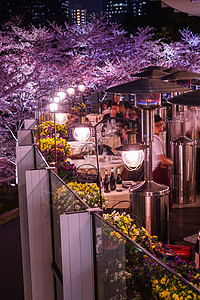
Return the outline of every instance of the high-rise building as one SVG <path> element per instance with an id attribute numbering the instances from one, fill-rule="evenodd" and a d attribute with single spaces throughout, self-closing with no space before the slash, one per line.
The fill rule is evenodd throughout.
<path id="1" fill-rule="evenodd" d="M 105 13 L 106 11 L 107 16 L 106 16 L 110 23 L 114 24 L 123 23 L 124 20 L 127 13 L 131 13 L 135 21 L 137 17 L 142 15 L 143 13 L 143 7 L 146 3 L 150 1 L 151 0 L 104 0 L 103 6 L 104 10 Z"/>
<path id="2" fill-rule="evenodd" d="M 87 9 L 83 9 L 82 7 L 83 6 L 79 4 L 76 4 L 72 5 L 72 6 L 70 10 L 71 16 L 71 18 L 73 23 L 79 25 L 86 24 L 87 20 Z"/>
<path id="3" fill-rule="evenodd" d="M 0 0 L 0 23 L 2 24 L 10 19 L 15 16 L 22 16 L 26 25 L 32 23 L 36 25 L 40 24 L 43 25 L 48 25 L 48 21 L 52 22 L 54 21 L 59 24 L 62 24 L 69 19 L 69 0 L 11 0 Z"/>
<path id="4" fill-rule="evenodd" d="M 95 12 L 87 11 L 87 22 L 91 22 L 95 17 L 96 19 L 96 15 L 97 15 Z"/>
<path id="5" fill-rule="evenodd" d="M 64 15 L 67 19 L 68 19 L 70 15 L 70 11 L 69 2 L 68 0 L 61 0 L 61 8 Z"/>

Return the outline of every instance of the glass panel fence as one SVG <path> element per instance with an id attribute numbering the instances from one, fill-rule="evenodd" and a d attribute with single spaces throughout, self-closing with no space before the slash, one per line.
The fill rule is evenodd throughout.
<path id="1" fill-rule="evenodd" d="M 31 119 L 30 120 L 26 120 L 26 126 L 27 128 L 26 129 L 34 130 L 37 125 L 37 120 Z"/>
<path id="2" fill-rule="evenodd" d="M 60 179 L 54 172 L 50 171 L 50 178 L 51 194 L 50 199 L 51 197 L 51 201 L 52 233 L 53 247 L 54 257 L 54 261 L 61 272 L 62 269 L 61 252 L 60 229 L 60 215 L 69 212 L 73 212 L 86 210 L 89 206 L 83 202 L 84 201 Z"/>
<path id="3" fill-rule="evenodd" d="M 185 274 L 181 275 L 175 272 L 177 266 L 180 262 L 178 257 L 173 264 L 171 261 L 171 268 L 167 265 L 133 241 L 97 214 L 95 212 L 94 217 L 94 225 L 95 231 L 94 235 L 95 239 L 95 261 L 96 279 L 97 299 L 104 299 L 175 299 L 199 299 L 200 290 L 181 276 L 187 275 L 189 268 L 185 267 Z M 196 278 L 193 282 L 198 284 L 198 275 L 193 274 Z M 148 243 L 148 239 L 144 243 Z M 191 296 L 191 298 L 186 297 Z"/>
<path id="4" fill-rule="evenodd" d="M 50 167 L 49 166 L 45 159 L 37 147 L 35 145 L 34 149 L 35 157 L 36 169 L 42 169 L 46 167 Z"/>

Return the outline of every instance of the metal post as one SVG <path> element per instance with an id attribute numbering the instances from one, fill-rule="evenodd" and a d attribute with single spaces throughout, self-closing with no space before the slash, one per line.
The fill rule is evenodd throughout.
<path id="1" fill-rule="evenodd" d="M 100 175 L 101 177 L 100 172 L 99 162 L 98 153 L 98 145 L 97 134 L 96 125 L 94 126 L 95 132 L 95 145 L 96 151 L 97 167 L 98 176 L 97 180 L 98 178 L 98 183 L 100 191 L 100 198 L 101 208 L 103 208 L 102 197 L 101 188 L 101 184 Z"/>
<path id="2" fill-rule="evenodd" d="M 55 145 L 55 163 L 57 163 L 57 155 L 56 142 L 56 120 L 55 109 L 54 112 L 54 127 L 55 127 L 54 131 Z"/>
<path id="3" fill-rule="evenodd" d="M 181 110 L 180 114 L 181 124 L 181 136 L 186 136 L 186 107 L 184 106 L 180 106 Z"/>
<path id="4" fill-rule="evenodd" d="M 145 158 L 146 156 L 144 167 L 144 174 L 145 178 L 147 181 L 151 181 L 152 179 L 152 145 L 154 129 L 154 110 L 143 109 L 143 121 L 142 119 L 143 124 L 143 140 L 145 144 L 149 146 L 145 151 Z"/>

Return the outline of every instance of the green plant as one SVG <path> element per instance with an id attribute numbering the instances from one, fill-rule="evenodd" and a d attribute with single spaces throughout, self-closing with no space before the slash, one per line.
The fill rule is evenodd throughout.
<path id="1" fill-rule="evenodd" d="M 57 173 L 62 180 L 67 183 L 76 181 L 77 177 L 77 170 L 75 165 L 70 163 L 69 161 L 62 161 L 58 163 L 57 162 L 56 168 L 57 166 Z"/>
<path id="2" fill-rule="evenodd" d="M 39 127 L 41 139 L 42 138 L 49 136 L 47 137 L 53 137 L 55 132 L 55 128 L 54 123 L 53 121 L 45 121 L 47 122 L 43 122 Z M 59 136 L 63 138 L 67 138 L 68 136 L 68 131 L 67 126 L 68 120 L 63 124 L 56 124 L 56 133 L 60 135 Z"/>
<path id="3" fill-rule="evenodd" d="M 55 194 L 53 198 L 53 203 L 57 208 L 58 213 L 59 215 L 67 211 L 71 211 L 84 210 L 85 206 L 77 199 L 67 187 L 63 185 L 63 186 L 56 190 Z M 95 183 L 89 184 L 87 183 L 83 184 L 75 182 L 70 182 L 68 185 L 82 200 L 92 208 L 100 207 L 100 192 L 98 187 Z M 103 203 L 103 205 L 105 208 L 108 203 L 107 199 L 104 196 L 102 199 Z"/>

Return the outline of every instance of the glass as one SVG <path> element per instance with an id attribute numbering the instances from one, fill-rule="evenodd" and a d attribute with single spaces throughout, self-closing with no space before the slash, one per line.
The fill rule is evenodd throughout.
<path id="1" fill-rule="evenodd" d="M 179 296 L 189 295 L 195 296 L 199 294 L 200 296 L 200 291 L 193 286 L 187 281 L 173 270 L 156 258 L 149 252 L 130 239 L 126 238 L 120 232 L 98 215 L 94 213 L 94 226 L 95 230 L 94 235 L 95 236 L 94 240 L 96 252 L 95 258 L 96 266 L 96 278 L 98 299 L 160 299 L 160 295 L 168 293 L 174 294 L 178 293 Z M 148 242 L 148 238 L 147 238 L 145 243 Z"/>
<path id="2" fill-rule="evenodd" d="M 80 211 L 85 210 L 89 207 L 70 189 L 54 172 L 50 171 L 51 192 L 50 199 L 51 197 L 52 229 L 52 238 L 53 242 L 54 254 L 55 255 L 54 260 L 56 264 L 60 271 L 62 270 L 61 250 L 60 229 L 60 215 L 66 213 Z"/>
<path id="3" fill-rule="evenodd" d="M 140 108 L 144 108 L 155 109 L 155 108 L 160 106 L 161 102 L 161 95 L 160 93 L 144 94 L 140 93 L 142 94 L 136 94 L 136 106 Z"/>
<path id="4" fill-rule="evenodd" d="M 37 147 L 34 147 L 35 155 L 36 169 L 41 169 L 46 167 L 50 167 L 49 166 L 45 159 Z"/>

